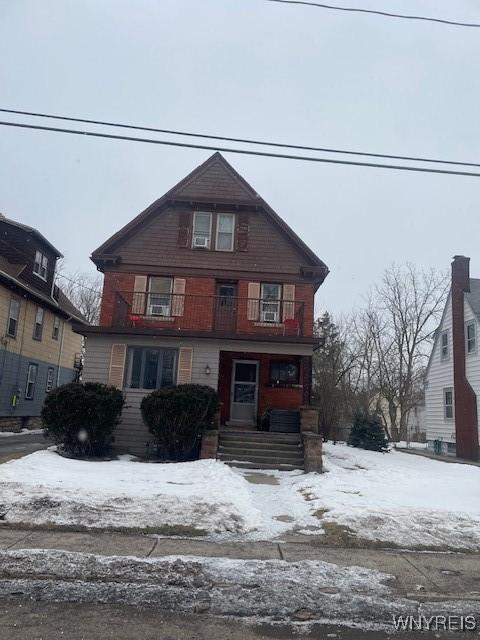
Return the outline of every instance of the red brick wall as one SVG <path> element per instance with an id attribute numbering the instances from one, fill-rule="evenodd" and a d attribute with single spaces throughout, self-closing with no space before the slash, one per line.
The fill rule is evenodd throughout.
<path id="1" fill-rule="evenodd" d="M 100 318 L 100 326 L 111 326 L 113 317 L 114 307 L 116 292 L 133 292 L 134 288 L 135 275 L 118 272 L 110 272 L 106 271 L 104 275 L 103 289 Z M 127 296 L 122 293 L 125 298 Z"/>
<path id="2" fill-rule="evenodd" d="M 219 394 L 222 405 L 221 410 L 221 422 L 225 423 L 229 418 L 230 410 L 230 394 L 231 388 L 233 359 L 256 360 L 260 363 L 258 397 L 258 407 L 257 412 L 260 417 L 267 408 L 280 409 L 298 409 L 303 403 L 303 393 L 301 357 L 288 355 L 276 355 L 259 353 L 227 352 L 221 352 L 219 367 Z M 292 388 L 270 387 L 269 380 L 270 364 L 271 360 L 296 361 L 300 368 L 300 386 Z"/>
<path id="3" fill-rule="evenodd" d="M 187 277 L 186 281 L 184 306 L 183 315 L 171 321 L 148 321 L 148 327 L 205 331 L 211 331 L 214 327 L 214 320 L 216 283 L 215 278 Z M 127 303 L 131 304 L 133 295 L 135 275 L 121 272 L 105 272 L 100 320 L 100 326 L 111 326 L 113 318 L 116 292 L 120 293 Z M 258 322 L 247 319 L 248 281 L 242 280 L 238 282 L 237 293 L 238 297 L 236 327 L 237 333 L 255 333 L 261 335 L 284 335 L 284 327 L 257 326 Z M 311 337 L 313 329 L 313 286 L 309 284 L 295 284 L 295 303 L 304 302 L 304 312 L 303 335 Z M 297 335 L 296 330 L 289 330 L 292 335 Z"/>

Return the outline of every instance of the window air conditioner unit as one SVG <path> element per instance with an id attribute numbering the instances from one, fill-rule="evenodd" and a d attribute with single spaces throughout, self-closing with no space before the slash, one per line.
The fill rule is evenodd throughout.
<path id="1" fill-rule="evenodd" d="M 277 312 L 275 311 L 264 311 L 263 314 L 263 321 L 266 322 L 277 322 L 278 320 Z"/>
<path id="2" fill-rule="evenodd" d="M 151 316 L 152 315 L 163 316 L 169 316 L 170 311 L 168 306 L 166 305 L 152 305 L 150 309 Z"/>
<path id="3" fill-rule="evenodd" d="M 208 237 L 204 236 L 195 236 L 194 239 L 194 247 L 199 248 L 208 248 Z"/>

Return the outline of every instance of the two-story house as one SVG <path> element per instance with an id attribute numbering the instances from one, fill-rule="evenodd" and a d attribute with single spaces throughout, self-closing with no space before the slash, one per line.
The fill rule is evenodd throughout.
<path id="1" fill-rule="evenodd" d="M 0 215 L 0 349 L 0 430 L 18 430 L 22 427 L 40 426 L 40 412 L 46 395 L 53 387 L 72 381 L 77 376 L 82 345 L 82 338 L 72 330 L 72 322 L 84 324 L 86 320 L 54 283 L 56 261 L 62 255 L 40 232 L 35 229 Z"/>
<path id="2" fill-rule="evenodd" d="M 480 354 L 478 345 L 480 314 L 480 279 L 469 278 L 469 257 L 455 256 L 452 263 L 451 287 L 440 324 L 435 335 L 435 339 L 426 374 L 425 393 L 427 440 L 429 448 L 435 453 L 456 456 L 463 459 L 476 460 L 480 459 L 479 438 L 479 426 L 477 408 L 477 399 L 480 393 Z"/>
<path id="3" fill-rule="evenodd" d="M 100 326 L 85 327 L 87 342 L 84 379 L 110 383 L 124 389 L 127 405 L 116 435 L 116 445 L 140 454 L 144 453 L 149 436 L 140 414 L 140 401 L 147 392 L 163 386 L 190 382 L 210 385 L 218 390 L 221 400 L 221 423 L 255 430 L 266 409 L 297 409 L 310 399 L 311 357 L 315 341 L 313 335 L 314 293 L 329 272 L 326 266 L 218 152 L 206 161 L 93 252 L 92 259 L 104 276 Z"/>

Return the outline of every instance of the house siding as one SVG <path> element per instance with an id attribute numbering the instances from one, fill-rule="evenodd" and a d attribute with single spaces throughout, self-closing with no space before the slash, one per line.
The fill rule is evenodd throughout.
<path id="1" fill-rule="evenodd" d="M 0 345 L 0 417 L 13 417 L 39 416 L 46 394 L 45 390 L 48 367 L 54 368 L 54 386 L 72 381 L 74 377 L 74 362 L 75 354 L 81 352 L 82 337 L 72 331 L 71 324 L 60 317 L 59 335 L 57 340 L 52 338 L 54 318 L 57 316 L 47 308 L 22 296 L 17 295 L 5 287 L 0 287 L 0 329 L 5 338 Z M 20 308 L 16 336 L 12 337 L 6 335 L 10 303 L 12 297 L 20 301 Z M 29 362 L 38 365 L 37 381 L 33 400 L 25 400 L 25 389 Z M 33 333 L 36 310 L 39 305 L 44 309 L 44 321 L 41 341 L 33 339 Z M 12 396 L 17 396 L 16 408 L 12 404 Z"/>
<path id="2" fill-rule="evenodd" d="M 438 338 L 435 342 L 427 372 L 425 396 L 427 434 L 427 441 L 433 445 L 433 440 L 439 440 L 448 443 L 455 443 L 455 419 L 446 420 L 444 416 L 444 408 L 443 389 L 454 387 L 453 357 L 452 314 L 451 294 L 449 294 L 441 323 L 438 329 Z M 445 361 L 441 361 L 441 341 L 440 336 L 443 331 L 448 331 L 449 339 L 449 358 Z"/>
<path id="3" fill-rule="evenodd" d="M 471 354 L 467 354 L 465 346 L 465 358 L 466 376 L 476 396 L 477 403 L 477 407 L 480 407 L 480 354 L 479 341 L 480 337 L 479 333 L 480 329 L 480 325 L 476 316 L 472 310 L 468 301 L 464 298 L 464 316 L 465 324 L 472 321 L 475 322 L 476 338 L 476 351 Z M 477 427 L 480 437 L 480 430 L 477 417 Z"/>
<path id="4" fill-rule="evenodd" d="M 189 347 L 193 349 L 192 372 L 192 383 L 204 384 L 218 389 L 220 352 L 231 351 L 249 358 L 252 351 L 258 352 L 283 355 L 311 355 L 312 347 L 307 345 L 242 342 L 242 351 L 238 353 L 239 341 L 201 340 L 196 341 L 179 338 L 165 338 L 159 337 L 90 335 L 87 340 L 83 378 L 85 382 L 101 382 L 108 385 L 111 350 L 113 344 L 125 344 L 131 346 L 142 346 L 154 348 L 172 348 Z M 145 455 L 147 451 L 147 443 L 151 443 L 150 435 L 142 420 L 140 409 L 140 403 L 146 392 L 139 390 L 124 389 L 125 404 L 120 423 L 116 428 L 114 447 L 119 450 L 127 450 L 138 455 Z M 294 404 L 301 405 L 301 390 L 287 390 L 296 397 Z M 273 393 L 278 395 L 279 389 L 267 390 L 267 395 Z M 210 376 L 205 373 L 207 363 L 211 371 Z"/>

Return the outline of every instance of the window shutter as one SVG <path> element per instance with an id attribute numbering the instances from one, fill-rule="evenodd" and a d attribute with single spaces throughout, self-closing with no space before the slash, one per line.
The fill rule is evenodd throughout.
<path id="1" fill-rule="evenodd" d="M 124 388 L 123 387 L 124 371 L 126 355 L 126 350 L 127 348 L 125 344 L 112 344 L 111 355 L 108 383 L 120 389 Z"/>
<path id="2" fill-rule="evenodd" d="M 247 251 L 248 249 L 249 220 L 248 214 L 244 213 L 240 213 L 238 216 L 238 221 L 236 233 L 237 241 L 237 250 L 242 251 Z"/>
<path id="3" fill-rule="evenodd" d="M 260 301 L 259 303 L 260 293 L 260 283 L 253 282 L 249 282 L 248 285 L 247 317 L 248 320 L 259 320 Z"/>
<path id="4" fill-rule="evenodd" d="M 184 310 L 185 290 L 186 280 L 183 278 L 175 278 L 173 284 L 172 308 L 172 316 L 183 316 Z"/>
<path id="5" fill-rule="evenodd" d="M 283 321 L 295 318 L 295 284 L 283 284 Z"/>
<path id="6" fill-rule="evenodd" d="M 187 212 L 179 212 L 179 219 L 178 234 L 177 243 L 178 247 L 182 247 L 185 248 L 189 246 L 189 236 L 191 215 Z"/>
<path id="7" fill-rule="evenodd" d="M 177 384 L 188 384 L 191 382 L 192 372 L 193 348 L 179 348 L 178 363 Z"/>
<path id="8" fill-rule="evenodd" d="M 146 296 L 145 294 L 147 286 L 147 276 L 135 276 L 134 291 L 132 306 L 132 314 L 142 315 L 145 313 L 146 301 Z"/>

